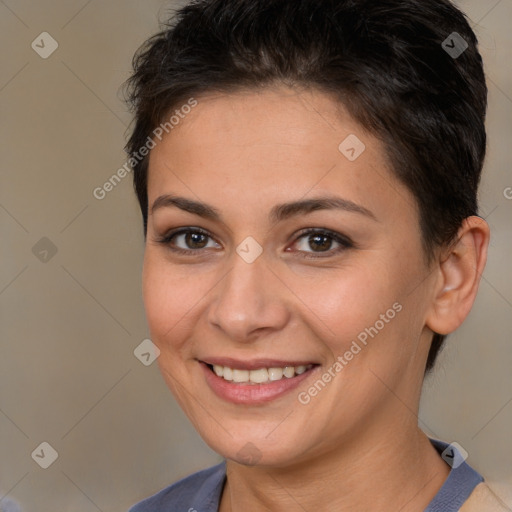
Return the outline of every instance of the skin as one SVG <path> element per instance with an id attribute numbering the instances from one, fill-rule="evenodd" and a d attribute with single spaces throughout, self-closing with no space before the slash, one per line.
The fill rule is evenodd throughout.
<path id="1" fill-rule="evenodd" d="M 486 258 L 489 230 L 482 218 L 470 217 L 462 224 L 456 244 L 437 250 L 433 263 L 427 266 L 421 240 L 415 197 L 392 175 L 382 144 L 354 121 L 334 99 L 316 90 L 294 90 L 284 87 L 198 97 L 198 105 L 150 153 L 148 184 L 149 206 L 162 194 L 172 194 L 211 205 L 219 211 L 222 220 L 208 219 L 173 206 L 159 208 L 149 214 L 143 273 L 143 296 L 152 339 L 162 352 L 157 362 L 170 389 L 207 445 L 227 459 L 227 480 L 221 499 L 220 511 L 337 510 L 423 511 L 447 478 L 449 470 L 418 426 L 418 410 L 425 363 L 433 330 L 445 335 L 458 327 L 471 309 Z M 214 356 L 245 359 L 267 358 L 315 361 L 320 365 L 296 390 L 262 405 L 236 405 L 217 397 L 207 385 L 199 360 Z M 359 333 L 374 324 L 396 302 L 403 308 L 306 406 L 298 402 L 297 393 L 306 390 L 346 352 Z M 370 210 L 375 218 L 356 212 L 322 209 L 272 223 L 267 215 L 276 204 L 327 195 L 341 197 Z M 355 246 L 336 252 L 339 244 L 327 238 L 327 253 L 298 232 L 307 228 L 325 228 L 350 238 Z M 165 246 L 157 240 L 174 228 L 198 227 L 210 232 L 199 249 L 182 235 Z M 344 157 L 337 147 L 351 133 L 365 143 L 366 150 L 353 162 Z M 250 265 L 236 253 L 237 246 L 250 235 L 262 246 L 263 253 Z M 170 247 L 195 250 L 194 255 L 177 255 Z M 253 461 L 247 464 L 247 443 L 252 443 Z M 320 255 L 316 260 L 302 257 Z"/>

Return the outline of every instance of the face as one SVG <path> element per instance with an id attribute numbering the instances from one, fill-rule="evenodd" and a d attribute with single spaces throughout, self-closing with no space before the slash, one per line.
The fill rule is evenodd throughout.
<path id="1" fill-rule="evenodd" d="M 359 436 L 386 436 L 418 421 L 410 411 L 417 406 L 431 331 L 424 326 L 433 284 L 424 261 L 416 200 L 392 175 L 382 143 L 362 129 L 335 100 L 320 92 L 277 88 L 261 91 L 199 97 L 197 106 L 151 150 L 148 175 L 149 219 L 143 271 L 143 296 L 152 339 L 160 350 L 159 367 L 171 391 L 205 441 L 222 456 L 242 463 L 286 466 L 343 449 Z"/>

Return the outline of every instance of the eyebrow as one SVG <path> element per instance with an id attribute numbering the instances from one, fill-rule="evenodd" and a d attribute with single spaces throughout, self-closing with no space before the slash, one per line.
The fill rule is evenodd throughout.
<path id="1" fill-rule="evenodd" d="M 303 214 L 307 214 L 319 210 L 342 210 L 348 212 L 361 214 L 373 220 L 377 221 L 376 216 L 368 209 L 352 201 L 338 197 L 332 196 L 324 196 L 320 197 L 296 201 L 275 205 L 271 210 L 269 218 L 272 223 L 276 223 Z M 156 210 L 167 207 L 176 207 L 184 211 L 215 221 L 222 221 L 221 215 L 218 209 L 208 204 L 182 197 L 170 194 L 166 194 L 158 197 L 153 203 L 151 207 L 151 216 Z"/>

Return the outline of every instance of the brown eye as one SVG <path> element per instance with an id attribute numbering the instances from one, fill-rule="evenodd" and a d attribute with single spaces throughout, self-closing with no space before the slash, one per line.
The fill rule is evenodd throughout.
<path id="1" fill-rule="evenodd" d="M 294 245 L 302 257 L 312 259 L 332 256 L 353 247 L 352 241 L 343 235 L 327 230 L 318 229 L 312 230 L 310 229 L 297 238 Z"/>
<path id="2" fill-rule="evenodd" d="M 157 242 L 168 247 L 171 250 L 178 253 L 185 254 L 201 253 L 201 249 L 219 248 L 219 246 L 208 233 L 198 228 L 184 228 L 169 233 L 157 240 Z"/>
<path id="3" fill-rule="evenodd" d="M 330 249 L 333 241 L 331 237 L 325 235 L 313 234 L 308 237 L 308 243 L 310 247 L 316 251 L 322 251 L 320 252 L 326 251 Z"/>
<path id="4" fill-rule="evenodd" d="M 201 233 L 193 232 L 189 232 L 183 235 L 184 241 L 187 248 L 195 249 L 199 249 L 204 248 L 207 244 L 207 236 Z"/>

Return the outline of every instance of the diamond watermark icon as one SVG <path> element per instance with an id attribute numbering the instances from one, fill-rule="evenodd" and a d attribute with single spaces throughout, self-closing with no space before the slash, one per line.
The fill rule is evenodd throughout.
<path id="1" fill-rule="evenodd" d="M 245 262 L 249 264 L 253 262 L 262 254 L 263 250 L 262 246 L 252 237 L 250 236 L 246 238 L 237 246 L 236 251 L 239 255 Z"/>
<path id="2" fill-rule="evenodd" d="M 32 248 L 32 252 L 41 262 L 46 263 L 57 253 L 57 248 L 51 240 L 46 237 L 42 237 Z"/>
<path id="3" fill-rule="evenodd" d="M 442 48 L 454 59 L 456 59 L 468 48 L 468 44 L 461 35 L 456 32 L 452 32 L 441 44 Z"/>
<path id="4" fill-rule="evenodd" d="M 47 442 L 42 442 L 32 453 L 31 455 L 33 459 L 41 468 L 46 469 L 58 458 L 58 452 Z"/>
<path id="5" fill-rule="evenodd" d="M 32 41 L 31 46 L 32 48 L 41 58 L 46 59 L 51 56 L 58 47 L 58 42 L 47 32 L 42 32 Z"/>
<path id="6" fill-rule="evenodd" d="M 365 151 L 366 147 L 364 143 L 354 134 L 350 134 L 342 141 L 338 147 L 339 151 L 350 161 L 354 161 Z"/>
<path id="7" fill-rule="evenodd" d="M 249 465 L 253 465 L 257 464 L 262 457 L 261 451 L 251 442 L 247 442 L 236 454 L 238 459 L 244 464 Z"/>
<path id="8" fill-rule="evenodd" d="M 158 347 L 149 339 L 145 339 L 135 348 L 134 353 L 135 357 L 141 361 L 141 363 L 147 366 L 151 365 L 160 355 L 160 351 Z"/>
<path id="9" fill-rule="evenodd" d="M 442 453 L 441 456 L 451 467 L 455 469 L 461 465 L 468 457 L 468 453 L 461 445 L 456 442 L 452 442 Z"/>

